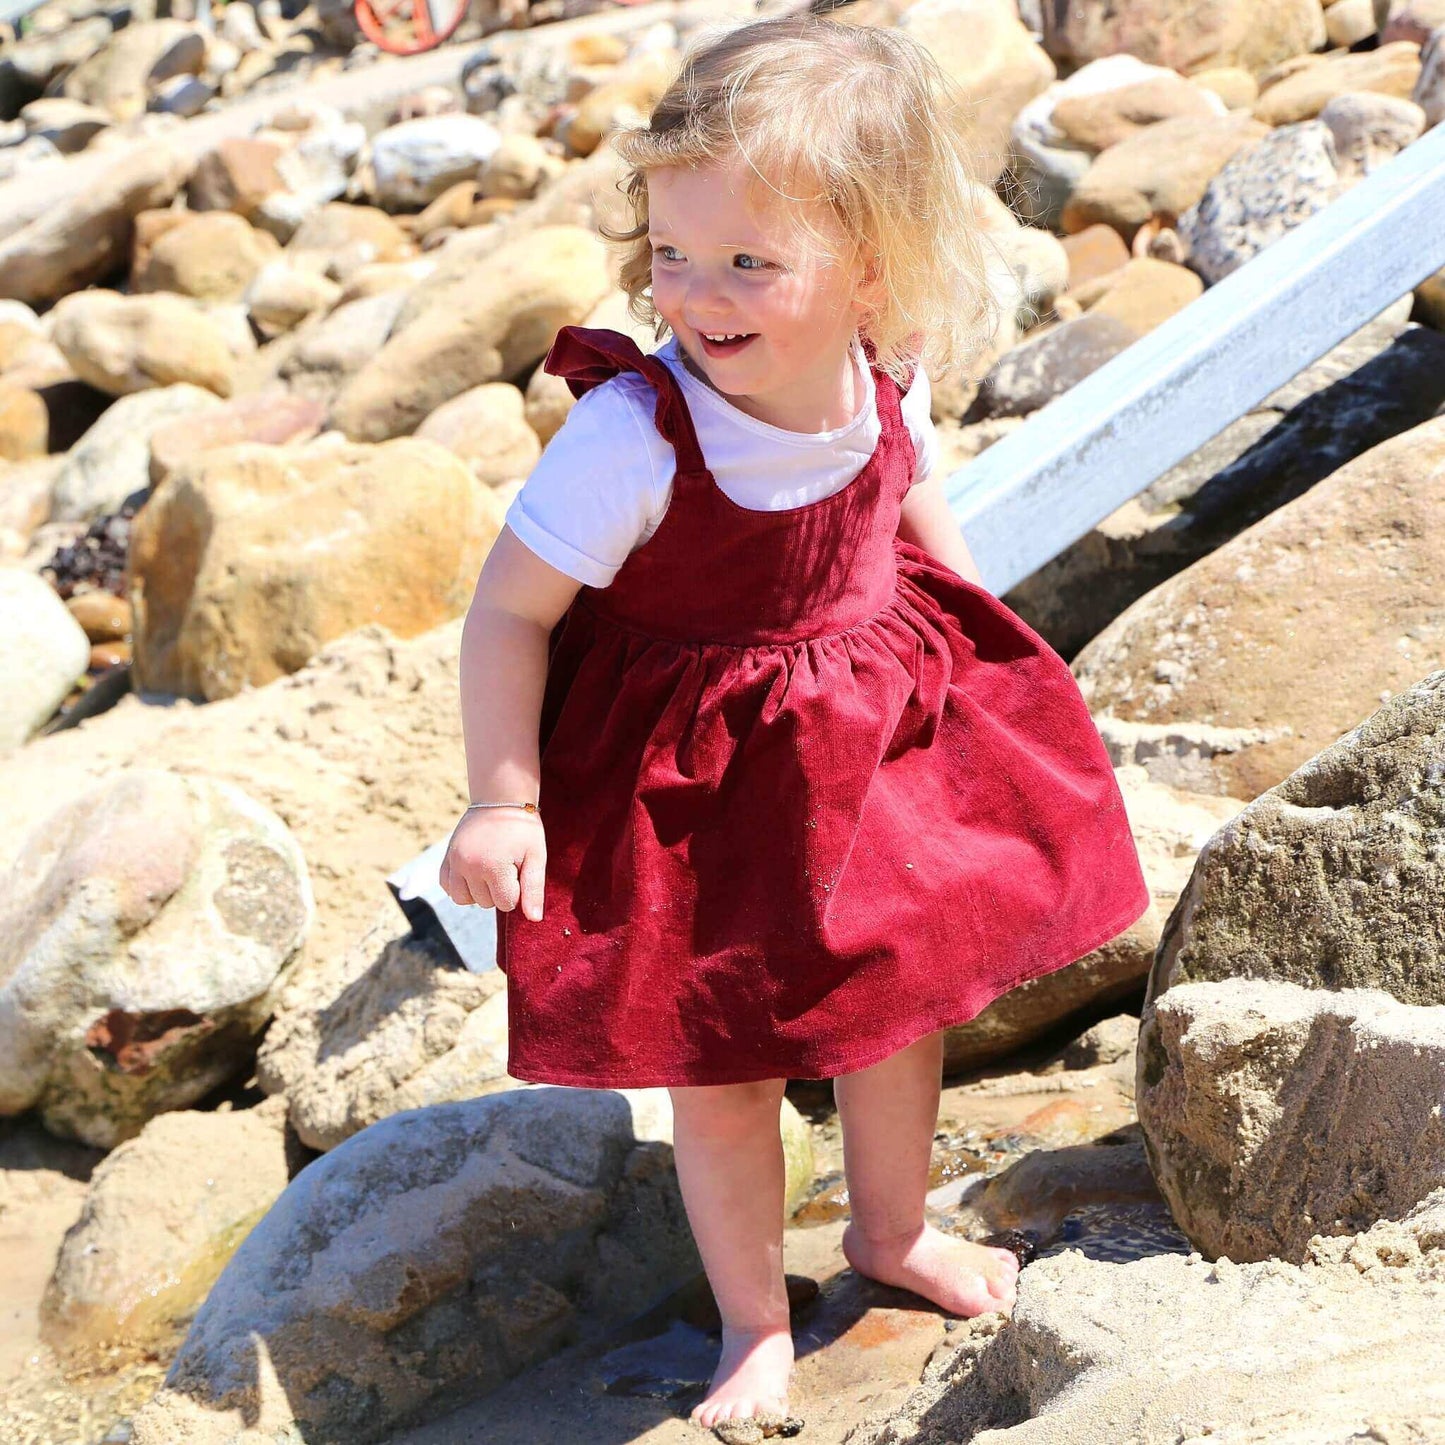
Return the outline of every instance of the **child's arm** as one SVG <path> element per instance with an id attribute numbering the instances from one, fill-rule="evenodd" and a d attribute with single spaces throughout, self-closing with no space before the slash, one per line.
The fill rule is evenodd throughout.
<path id="1" fill-rule="evenodd" d="M 551 631 L 578 591 L 579 583 L 538 557 L 504 527 L 483 566 L 463 628 L 460 656 L 460 690 L 470 801 L 537 802 L 540 784 L 539 725 Z M 468 811 L 454 830 L 440 874 L 441 885 L 454 902 L 512 910 L 519 902 L 527 919 L 541 919 L 546 842 L 540 817 L 518 809 L 502 808 Z"/>
<path id="2" fill-rule="evenodd" d="M 942 477 L 934 475 L 912 485 L 902 505 L 898 534 L 902 540 L 921 548 L 969 581 L 982 586 L 982 578 L 944 495 Z"/>

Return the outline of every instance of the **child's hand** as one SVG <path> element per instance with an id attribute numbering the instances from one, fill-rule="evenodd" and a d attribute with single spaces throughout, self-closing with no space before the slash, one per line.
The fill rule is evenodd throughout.
<path id="1" fill-rule="evenodd" d="M 441 886 L 455 904 L 491 907 L 510 912 L 520 904 L 524 917 L 535 922 L 542 918 L 546 852 L 545 835 L 540 816 L 509 809 L 486 809 L 467 813 L 454 830 L 438 875 Z"/>

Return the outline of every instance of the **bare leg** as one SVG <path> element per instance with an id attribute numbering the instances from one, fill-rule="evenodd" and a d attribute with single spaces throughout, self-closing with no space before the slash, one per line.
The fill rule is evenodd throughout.
<path id="1" fill-rule="evenodd" d="M 783 1079 L 751 1084 L 672 1088 L 675 1160 L 689 1222 L 722 1316 L 723 1351 L 707 1395 L 692 1413 L 694 1422 L 709 1427 L 720 1421 L 760 1415 L 785 1415 L 793 1349 L 782 1263 L 784 1164 L 779 1127 Z"/>
<path id="2" fill-rule="evenodd" d="M 860 1274 L 919 1293 L 952 1314 L 967 1317 L 994 1311 L 1010 1312 L 1014 1302 L 1018 1263 L 1010 1251 L 973 1244 L 944 1234 L 925 1223 L 924 1204 L 941 1084 L 942 1034 L 932 1034 L 871 1067 L 833 1080 L 841 1123 L 852 1218 L 842 1239 L 845 1256 Z"/>

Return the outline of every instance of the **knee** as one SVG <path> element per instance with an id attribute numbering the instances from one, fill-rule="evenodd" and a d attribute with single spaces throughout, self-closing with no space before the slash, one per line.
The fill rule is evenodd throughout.
<path id="1" fill-rule="evenodd" d="M 720 1141 L 751 1136 L 762 1126 L 777 1127 L 785 1080 L 767 1080 L 751 1083 L 715 1086 L 677 1087 L 670 1089 L 676 1127 L 693 1138 L 704 1137 Z"/>

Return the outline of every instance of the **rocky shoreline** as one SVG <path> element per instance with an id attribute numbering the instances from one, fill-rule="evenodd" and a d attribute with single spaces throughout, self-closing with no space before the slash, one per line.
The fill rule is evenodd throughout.
<path id="1" fill-rule="evenodd" d="M 506 1077 L 506 980 L 465 971 L 436 934 L 412 931 L 382 880 L 447 831 L 464 801 L 456 675 L 461 612 L 509 500 L 566 414 L 571 394 L 537 366 L 562 324 L 612 326 L 634 333 L 598 223 L 619 218 L 609 131 L 647 114 L 692 32 L 725 7 L 471 13 L 464 47 L 432 57 L 444 82 L 362 85 L 396 65 L 357 43 L 347 6 L 50 0 L 0 55 L 0 251 L 0 1187 L 0 1269 L 17 1284 L 0 1348 L 0 1435 L 30 1445 L 462 1441 L 682 1442 L 712 1323 L 675 1186 L 665 1097 L 524 1087 Z M 1440 1355 L 1445 1279 L 1445 936 L 1445 272 L 1400 300 L 1009 593 L 1008 601 L 1070 659 L 1115 764 L 1152 893 L 1151 910 L 1121 938 L 951 1031 L 932 1209 L 944 1228 L 1010 1241 L 1026 1258 L 1016 1315 L 957 1324 L 851 1275 L 836 1245 L 846 1207 L 829 1089 L 796 1082 L 786 1109 L 800 1412 L 817 1442 L 1430 1440 L 1445 1437 L 1445 1395 L 1420 1361 Z M 975 197 L 1004 323 L 971 378 L 934 391 L 946 467 L 959 467 L 1445 120 L 1445 7 L 1440 0 L 1126 0 L 1104 7 L 989 0 L 853 0 L 836 18 L 909 29 L 960 83 L 989 172 Z M 34 210 L 22 195 L 85 174 Z"/>

